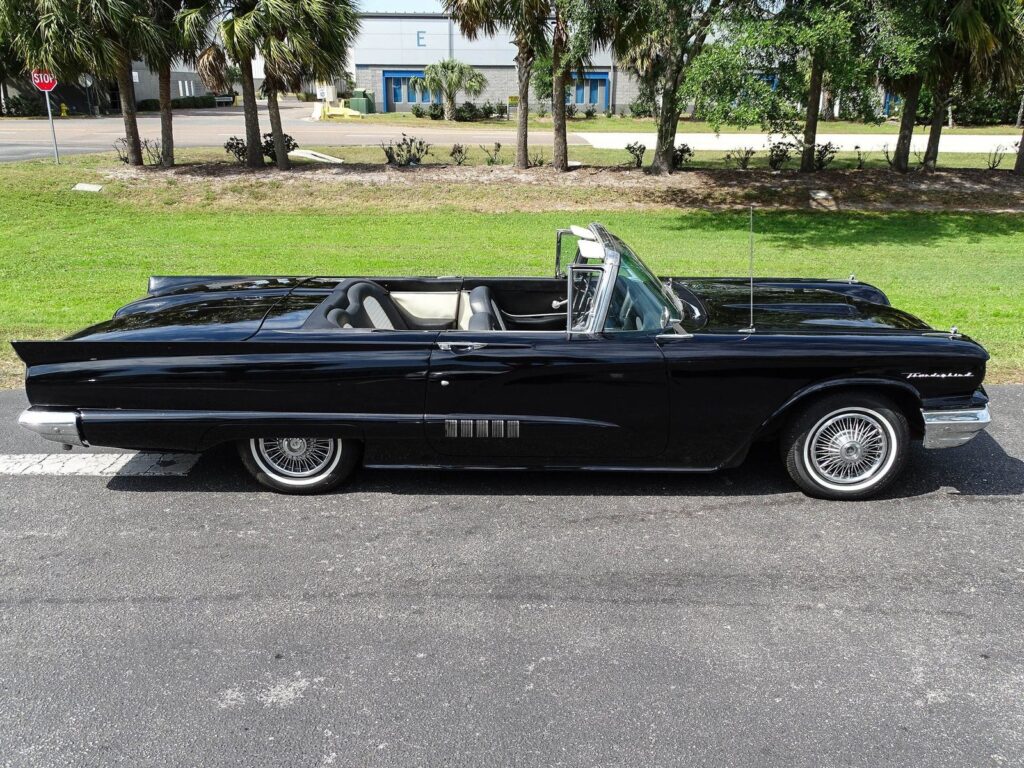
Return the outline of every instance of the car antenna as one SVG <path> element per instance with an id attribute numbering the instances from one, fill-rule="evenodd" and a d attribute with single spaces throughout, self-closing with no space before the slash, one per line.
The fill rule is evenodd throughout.
<path id="1" fill-rule="evenodd" d="M 749 327 L 739 329 L 739 333 L 754 333 L 756 330 L 754 323 L 754 215 L 754 208 L 751 204 L 749 214 L 749 235 L 748 239 L 749 245 Z"/>

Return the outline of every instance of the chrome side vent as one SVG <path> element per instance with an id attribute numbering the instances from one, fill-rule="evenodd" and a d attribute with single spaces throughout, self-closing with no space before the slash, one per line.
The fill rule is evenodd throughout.
<path id="1" fill-rule="evenodd" d="M 444 437 L 449 438 L 481 438 L 514 439 L 520 437 L 520 424 L 519 420 L 457 419 L 444 419 Z"/>

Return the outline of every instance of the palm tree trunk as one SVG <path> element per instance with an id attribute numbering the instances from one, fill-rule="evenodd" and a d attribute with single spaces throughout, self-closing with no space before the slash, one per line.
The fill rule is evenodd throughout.
<path id="1" fill-rule="evenodd" d="M 140 137 L 138 129 L 135 97 L 132 72 L 132 65 L 130 57 L 126 56 L 117 70 L 117 78 L 121 108 L 125 129 L 125 134 L 129 164 L 135 166 L 143 166 L 143 160 Z"/>
<path id="2" fill-rule="evenodd" d="M 1024 133 L 1022 133 L 1021 139 L 1018 145 L 1018 149 L 1014 168 L 1014 172 L 1020 175 L 1024 175 Z"/>
<path id="3" fill-rule="evenodd" d="M 0 78 L 0 114 L 3 114 L 7 111 L 10 98 L 6 78 L 5 76 L 4 78 Z M 1022 101 L 1022 106 L 1024 106 L 1024 101 Z"/>
<path id="4" fill-rule="evenodd" d="M 905 174 L 909 169 L 909 158 L 916 119 L 917 110 L 922 84 L 922 78 L 916 75 L 909 82 L 906 88 L 903 110 L 897 143 L 893 160 L 893 169 Z"/>
<path id="5" fill-rule="evenodd" d="M 444 108 L 444 119 L 447 121 L 451 121 L 455 119 L 456 103 L 456 99 L 457 93 L 443 93 Z"/>
<path id="6" fill-rule="evenodd" d="M 814 172 L 814 167 L 816 138 L 823 78 L 823 65 L 820 56 L 816 54 L 812 58 L 810 80 L 803 138 L 803 145 L 800 172 Z"/>
<path id="7" fill-rule="evenodd" d="M 173 128 L 170 61 L 164 61 L 158 67 L 158 79 L 161 128 L 161 165 L 165 167 L 174 167 L 174 143 Z"/>
<path id="8" fill-rule="evenodd" d="M 929 171 L 935 171 L 939 150 L 939 143 L 946 116 L 947 96 L 948 88 L 940 86 L 933 95 L 934 100 L 928 141 L 924 159 L 924 170 Z"/>
<path id="9" fill-rule="evenodd" d="M 278 101 L 278 95 L 276 90 L 267 90 L 268 109 L 275 151 L 276 163 L 279 170 L 289 170 L 291 166 L 284 140 Z"/>
<path id="10" fill-rule="evenodd" d="M 258 115 L 258 110 L 251 58 L 242 55 L 239 65 L 241 79 L 246 137 L 246 165 L 251 168 L 258 168 L 264 165 Z"/>
<path id="11" fill-rule="evenodd" d="M 1022 93 L 1020 105 L 1017 116 L 1015 127 L 1021 129 L 1019 128 L 1024 128 L 1024 93 Z"/>
<path id="12" fill-rule="evenodd" d="M 534 56 L 531 51 L 520 51 L 517 58 L 518 99 L 517 124 L 517 141 L 515 167 L 525 169 L 530 167 L 528 140 L 529 100 L 530 81 Z"/>
<path id="13" fill-rule="evenodd" d="M 568 171 L 568 156 L 565 95 L 566 76 L 563 59 L 567 40 L 567 30 L 564 16 L 556 7 L 551 51 L 552 73 L 552 109 L 553 131 L 553 150 L 552 167 L 561 172 Z"/>

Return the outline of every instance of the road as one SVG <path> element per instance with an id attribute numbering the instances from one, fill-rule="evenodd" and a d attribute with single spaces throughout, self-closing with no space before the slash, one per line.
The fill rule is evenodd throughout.
<path id="1" fill-rule="evenodd" d="M 0 475 L 0 764 L 7 766 L 595 766 L 1010 766 L 1024 763 L 1024 387 L 992 387 L 994 428 L 965 447 L 943 452 L 915 450 L 899 495 L 876 502 L 837 504 L 811 500 L 793 491 L 772 451 L 758 451 L 742 469 L 705 477 L 364 471 L 346 492 L 309 499 L 256 491 L 230 452 L 210 453 L 182 477 Z M 0 454 L 38 453 L 52 446 L 12 425 L 24 393 L 0 392 Z"/>
<path id="2" fill-rule="evenodd" d="M 302 145 L 372 145 L 410 133 L 439 145 L 461 142 L 469 144 L 514 143 L 512 129 L 449 127 L 427 120 L 415 127 L 356 121 L 315 122 L 310 120 L 311 105 L 289 102 L 282 107 L 282 126 Z M 203 109 L 175 112 L 175 144 L 180 147 L 221 146 L 232 135 L 245 135 L 241 108 Z M 110 150 L 117 139 L 123 135 L 123 123 L 118 115 L 92 119 L 57 120 L 56 126 L 59 148 L 69 154 Z M 45 120 L 0 119 L 0 162 L 51 156 L 52 151 L 50 134 Z M 769 136 L 757 133 L 679 133 L 676 143 L 686 143 L 696 150 L 724 151 L 749 147 L 761 150 L 767 146 Z M 1021 135 L 966 135 L 945 133 L 941 140 L 940 151 L 953 153 L 972 152 L 988 153 L 998 146 L 1009 152 Z M 579 132 L 570 134 L 569 143 L 621 150 L 635 140 L 653 147 L 655 133 L 611 133 Z M 867 151 L 881 151 L 885 145 L 895 146 L 895 134 L 821 134 L 817 138 L 820 143 L 831 141 L 844 151 L 852 151 L 858 146 Z M 142 138 L 159 139 L 159 119 L 156 113 L 141 113 L 138 118 Z M 531 143 L 550 146 L 552 139 L 551 131 L 532 131 Z M 927 138 L 923 135 L 915 135 L 914 149 L 923 151 Z M 267 131 L 269 123 L 264 108 L 262 124 Z"/>

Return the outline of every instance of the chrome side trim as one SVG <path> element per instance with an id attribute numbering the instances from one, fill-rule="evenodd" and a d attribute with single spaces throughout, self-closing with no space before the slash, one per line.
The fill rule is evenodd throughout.
<path id="1" fill-rule="evenodd" d="M 64 444 L 85 447 L 89 445 L 82 436 L 78 426 L 79 416 L 77 411 L 71 410 L 38 410 L 31 408 L 24 411 L 19 415 L 18 424 L 48 440 Z"/>
<path id="2" fill-rule="evenodd" d="M 925 448 L 934 449 L 954 447 L 964 444 L 988 427 L 991 421 L 989 409 L 987 405 L 982 408 L 934 411 L 922 410 L 925 428 L 923 444 Z"/>

